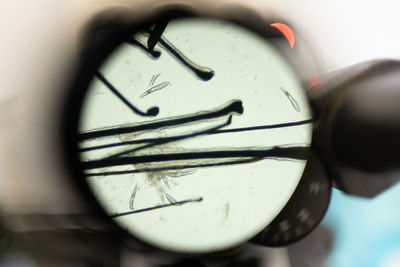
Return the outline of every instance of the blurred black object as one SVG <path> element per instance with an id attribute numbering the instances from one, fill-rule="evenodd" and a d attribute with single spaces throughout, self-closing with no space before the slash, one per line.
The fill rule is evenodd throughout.
<path id="1" fill-rule="evenodd" d="M 317 117 L 313 138 L 313 146 L 326 166 L 327 171 L 337 187 L 347 193 L 367 197 L 374 197 L 398 181 L 389 172 L 400 168 L 400 156 L 398 152 L 400 148 L 400 78 L 400 62 L 391 60 L 376 60 L 355 65 L 321 77 L 322 85 L 308 89 L 308 95 Z"/>
<path id="2" fill-rule="evenodd" d="M 325 261 L 328 257 L 333 247 L 334 240 L 334 236 L 327 227 L 319 226 L 309 235 L 300 242 L 291 245 L 287 247 L 288 251 L 288 255 L 292 267 L 319 267 L 323 266 Z"/>

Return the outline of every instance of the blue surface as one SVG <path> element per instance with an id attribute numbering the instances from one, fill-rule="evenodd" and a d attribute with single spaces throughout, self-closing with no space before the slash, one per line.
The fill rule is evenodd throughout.
<path id="1" fill-rule="evenodd" d="M 388 257 L 393 255 L 395 251 L 400 252 L 400 183 L 397 184 L 374 199 L 366 199 L 347 195 L 335 188 L 332 197 L 331 205 L 322 224 L 332 230 L 335 239 L 333 249 L 325 266 L 332 267 L 378 267 L 388 266 L 382 263 L 388 264 Z M 400 261 L 395 265 L 390 266 L 400 266 Z M 400 259 L 400 255 L 396 256 Z"/>

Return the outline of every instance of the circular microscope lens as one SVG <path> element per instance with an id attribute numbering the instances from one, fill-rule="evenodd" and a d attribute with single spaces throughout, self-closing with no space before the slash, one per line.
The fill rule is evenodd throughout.
<path id="1" fill-rule="evenodd" d="M 310 109 L 302 87 L 293 70 L 274 47 L 263 38 L 251 31 L 232 23 L 213 19 L 185 18 L 157 24 L 138 32 L 116 49 L 103 63 L 95 74 L 84 99 L 79 124 L 79 150 L 85 177 L 98 202 L 116 223 L 137 238 L 159 248 L 184 253 L 207 253 L 228 249 L 248 241 L 264 229 L 279 213 L 291 197 L 302 176 L 305 167 L 312 129 Z"/>

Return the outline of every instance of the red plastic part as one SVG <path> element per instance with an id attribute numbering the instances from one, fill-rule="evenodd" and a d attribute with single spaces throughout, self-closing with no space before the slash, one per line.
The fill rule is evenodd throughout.
<path id="1" fill-rule="evenodd" d="M 288 41 L 291 48 L 293 49 L 295 42 L 295 36 L 293 30 L 287 25 L 286 24 L 277 22 L 278 23 L 274 23 L 270 24 L 270 26 L 275 28 L 279 30 L 286 38 Z"/>

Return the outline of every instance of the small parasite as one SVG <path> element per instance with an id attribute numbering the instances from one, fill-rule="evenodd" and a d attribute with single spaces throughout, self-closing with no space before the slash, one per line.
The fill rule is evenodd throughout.
<path id="1" fill-rule="evenodd" d="M 281 87 L 280 86 L 281 91 L 285 94 L 291 103 L 294 109 L 298 112 L 300 112 L 300 107 L 296 100 L 293 97 L 288 91 Z"/>
<path id="2" fill-rule="evenodd" d="M 196 170 L 191 170 L 187 171 L 174 171 L 166 172 L 166 176 L 174 178 L 182 177 L 185 176 L 190 175 L 196 172 Z"/>
<path id="3" fill-rule="evenodd" d="M 170 82 L 166 81 L 152 87 L 143 93 L 140 97 L 141 98 L 142 98 L 154 92 L 162 89 L 168 86 L 169 84 L 170 86 Z"/>
<path id="4" fill-rule="evenodd" d="M 134 203 L 136 195 L 136 194 L 138 190 L 139 189 L 138 184 L 136 184 L 131 195 L 131 197 L 129 203 L 129 208 L 132 210 L 134 210 Z"/>
<path id="5" fill-rule="evenodd" d="M 160 72 L 159 74 L 155 75 L 153 75 L 149 83 L 149 86 L 154 86 L 154 84 L 157 79 L 161 74 Z"/>
<path id="6" fill-rule="evenodd" d="M 172 196 L 165 192 L 165 195 L 169 203 L 174 205 L 177 204 L 177 203 L 176 199 L 172 197 Z"/>
<path id="7" fill-rule="evenodd" d="M 224 210 L 225 208 L 225 213 L 224 220 L 227 220 L 228 216 L 229 216 L 230 206 L 229 202 L 226 202 L 225 206 Z"/>

